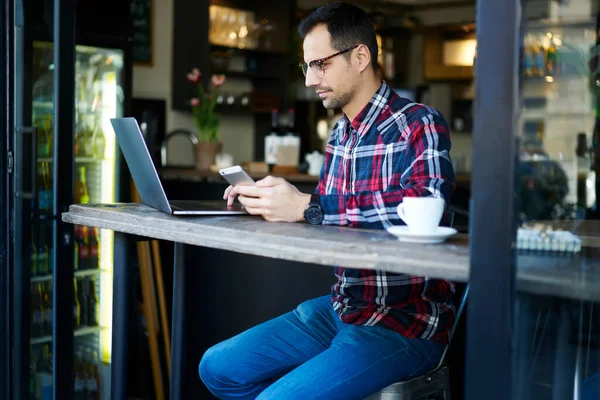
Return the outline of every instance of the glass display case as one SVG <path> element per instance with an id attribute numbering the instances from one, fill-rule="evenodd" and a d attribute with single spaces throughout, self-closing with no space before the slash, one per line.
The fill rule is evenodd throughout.
<path id="1" fill-rule="evenodd" d="M 51 346 L 53 331 L 52 307 L 53 269 L 73 267 L 74 271 L 73 289 L 74 363 L 74 399 L 95 399 L 108 398 L 110 385 L 112 299 L 113 231 L 78 226 L 74 228 L 74 252 L 72 265 L 52 265 L 54 247 L 51 225 L 57 216 L 52 216 L 54 152 L 54 135 L 70 135 L 70 132 L 53 132 L 54 101 L 53 44 L 46 42 L 34 42 L 32 58 L 32 122 L 36 129 L 36 166 L 37 188 L 32 206 L 31 242 L 29 248 L 30 257 L 31 295 L 30 386 L 30 399 L 52 399 L 52 359 Z M 116 141 L 109 119 L 123 116 L 125 98 L 122 86 L 124 78 L 124 54 L 122 50 L 77 45 L 75 54 L 75 130 L 73 139 L 74 203 L 116 202 L 117 154 Z"/>

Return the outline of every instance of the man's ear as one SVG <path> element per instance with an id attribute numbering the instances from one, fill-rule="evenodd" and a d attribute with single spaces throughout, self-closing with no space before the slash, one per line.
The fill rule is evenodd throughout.
<path id="1" fill-rule="evenodd" d="M 368 47 L 364 45 L 359 45 L 359 46 L 356 50 L 356 55 L 358 63 L 359 71 L 362 72 L 367 68 L 369 68 L 371 63 L 371 53 Z"/>

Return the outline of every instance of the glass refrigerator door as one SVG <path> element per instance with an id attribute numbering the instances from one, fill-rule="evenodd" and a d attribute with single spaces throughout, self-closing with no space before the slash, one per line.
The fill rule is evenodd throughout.
<path id="1" fill-rule="evenodd" d="M 123 93 L 121 86 L 123 63 L 123 51 L 80 46 L 76 46 L 75 78 L 74 189 L 74 202 L 81 204 L 115 202 L 116 141 L 109 119 L 123 115 Z M 43 216 L 52 209 L 52 178 L 53 169 L 52 128 L 53 98 L 52 67 L 53 47 L 51 43 L 34 42 L 33 97 L 32 120 L 37 129 L 37 209 L 42 217 L 31 228 L 31 308 L 32 312 L 30 386 L 35 398 L 46 399 L 44 392 L 51 381 L 50 358 L 49 350 L 52 339 L 52 268 L 61 268 L 51 264 L 52 236 Z M 74 296 L 73 307 L 74 329 L 74 399 L 95 399 L 108 398 L 110 383 L 109 365 L 111 357 L 113 239 L 112 231 L 80 226 L 74 226 Z"/>
<path id="2" fill-rule="evenodd" d="M 75 189 L 74 198 L 76 203 L 109 203 L 115 201 L 117 188 L 116 139 L 109 119 L 123 116 L 124 93 L 122 89 L 124 54 L 121 50 L 82 46 L 77 46 L 76 50 L 75 115 L 76 120 L 75 143 Z M 75 332 L 75 398 L 88 398 L 90 391 L 96 391 L 96 399 L 109 398 L 111 348 L 113 246 L 113 231 L 77 226 L 75 230 L 75 300 L 74 304 Z M 97 376 L 96 382 L 90 382 L 89 375 Z"/>

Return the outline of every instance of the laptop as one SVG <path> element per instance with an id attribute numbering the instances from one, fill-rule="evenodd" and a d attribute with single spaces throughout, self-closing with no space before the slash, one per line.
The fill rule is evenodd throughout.
<path id="1" fill-rule="evenodd" d="M 168 200 L 165 192 L 147 147 L 141 130 L 135 118 L 129 117 L 127 118 L 114 118 L 110 120 L 114 129 L 119 145 L 124 156 L 143 203 L 151 207 L 171 215 L 183 216 L 198 215 L 240 215 L 249 214 L 239 202 L 228 206 L 226 201 Z"/>

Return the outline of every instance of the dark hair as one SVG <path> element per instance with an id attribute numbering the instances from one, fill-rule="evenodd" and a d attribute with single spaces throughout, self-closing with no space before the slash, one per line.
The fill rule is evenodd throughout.
<path id="1" fill-rule="evenodd" d="M 363 44 L 369 47 L 371 55 L 371 66 L 375 72 L 377 69 L 377 62 L 378 48 L 375 30 L 372 22 L 366 13 L 360 8 L 351 4 L 339 2 L 332 2 L 317 9 L 300 22 L 298 29 L 299 34 L 303 39 L 318 25 L 325 24 L 331 36 L 332 47 L 337 50 L 342 51 L 357 44 Z M 346 53 L 344 56 L 349 59 L 350 54 Z"/>

